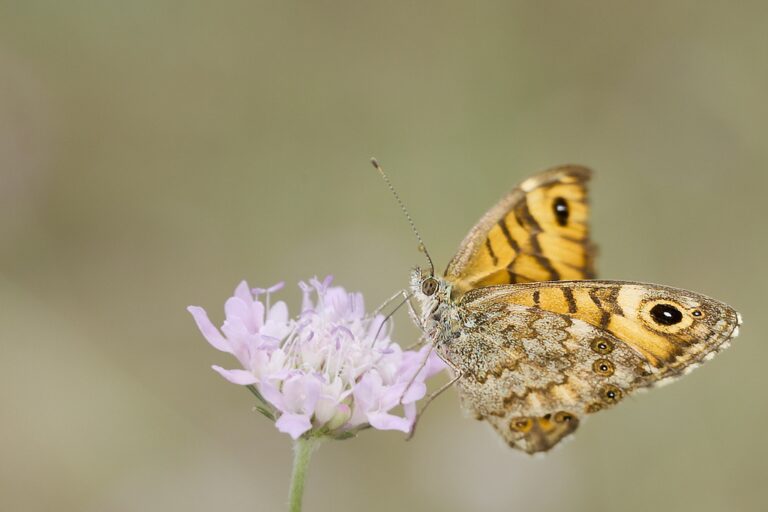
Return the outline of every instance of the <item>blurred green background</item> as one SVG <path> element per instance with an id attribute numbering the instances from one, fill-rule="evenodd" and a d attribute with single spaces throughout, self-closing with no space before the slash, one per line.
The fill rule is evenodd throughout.
<path id="1" fill-rule="evenodd" d="M 438 399 L 409 444 L 397 433 L 368 432 L 353 441 L 324 445 L 313 461 L 306 495 L 307 511 L 378 510 L 625 510 L 755 511 L 768 509 L 765 368 L 768 355 L 760 308 L 768 288 L 766 216 L 768 181 L 768 4 L 761 2 L 340 2 L 29 1 L 0 3 L 0 505 L 6 511 L 263 511 L 284 509 L 291 460 L 291 442 L 251 410 L 252 398 L 208 369 L 211 363 L 232 367 L 234 362 L 205 344 L 184 307 L 200 304 L 220 323 L 224 301 L 242 278 L 257 286 L 287 280 L 287 301 L 298 308 L 297 280 L 332 272 L 338 284 L 363 291 L 372 307 L 407 284 L 407 271 L 423 261 L 394 201 L 367 161 L 376 155 L 393 178 L 441 268 L 475 220 L 507 190 L 533 172 L 569 161 L 594 167 L 592 194 L 600 277 L 658 282 L 696 290 L 731 303 L 747 320 L 736 346 L 684 380 L 591 418 L 571 442 L 545 458 L 533 459 L 505 447 L 487 425 L 463 418 L 453 391 Z M 417 335 L 403 314 L 395 331 L 406 345 Z"/>

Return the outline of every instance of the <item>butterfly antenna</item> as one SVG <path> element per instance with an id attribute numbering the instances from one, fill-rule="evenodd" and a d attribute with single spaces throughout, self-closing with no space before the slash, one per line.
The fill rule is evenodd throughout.
<path id="1" fill-rule="evenodd" d="M 427 250 L 422 238 L 415 225 L 412 218 L 409 213 L 400 197 L 391 182 L 387 175 L 376 159 L 372 157 L 371 162 L 373 166 L 379 173 L 394 196 L 406 218 L 419 243 L 419 250 L 425 254 L 430 266 L 430 275 L 434 277 L 435 271 L 433 262 Z"/>

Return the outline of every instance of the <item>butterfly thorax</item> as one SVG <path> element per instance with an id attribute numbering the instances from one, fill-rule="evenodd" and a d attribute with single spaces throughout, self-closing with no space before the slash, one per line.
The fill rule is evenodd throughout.
<path id="1" fill-rule="evenodd" d="M 411 272 L 411 290 L 419 306 L 420 322 L 428 339 L 432 341 L 438 348 L 454 336 L 451 335 L 460 331 L 461 321 L 459 311 L 451 298 L 451 284 L 443 278 L 434 277 L 438 284 L 437 292 L 428 296 L 423 290 L 423 283 L 426 277 L 421 269 L 417 268 Z"/>
<path id="2" fill-rule="evenodd" d="M 424 291 L 423 286 L 424 280 L 430 275 L 425 275 L 421 269 L 417 268 L 412 271 L 410 284 L 413 295 L 419 306 L 419 319 L 425 335 L 436 347 L 440 351 L 461 334 L 462 326 L 462 320 L 460 312 L 455 300 L 451 298 L 452 283 L 440 277 L 432 277 L 438 284 L 435 294 L 427 295 Z"/>
<path id="3" fill-rule="evenodd" d="M 485 315 L 467 310 L 461 302 L 461 298 L 452 297 L 454 283 L 449 279 L 434 277 L 438 284 L 436 291 L 431 296 L 424 293 L 423 283 L 427 277 L 417 268 L 411 275 L 411 289 L 420 307 L 420 323 L 428 340 L 433 343 L 439 355 L 457 372 L 472 381 L 485 381 L 489 374 L 498 374 L 508 362 L 506 354 L 499 352 L 498 347 L 492 343 L 480 342 L 472 334 L 483 329 Z"/>

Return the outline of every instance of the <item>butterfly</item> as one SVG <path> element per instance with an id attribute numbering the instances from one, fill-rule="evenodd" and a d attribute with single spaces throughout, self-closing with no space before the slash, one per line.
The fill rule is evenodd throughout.
<path id="1" fill-rule="evenodd" d="M 477 419 L 487 421 L 511 447 L 530 453 L 546 452 L 575 431 L 585 416 L 614 406 L 638 390 L 667 383 L 687 373 L 728 346 L 738 334 L 741 316 L 728 305 L 697 293 L 659 285 L 634 282 L 595 280 L 594 260 L 595 248 L 589 237 L 587 185 L 591 172 L 585 167 L 571 165 L 554 168 L 528 178 L 494 205 L 467 234 L 442 277 L 436 275 L 429 253 L 430 270 L 413 269 L 409 286 L 421 312 L 413 316 L 440 357 L 452 368 L 462 407 Z"/>

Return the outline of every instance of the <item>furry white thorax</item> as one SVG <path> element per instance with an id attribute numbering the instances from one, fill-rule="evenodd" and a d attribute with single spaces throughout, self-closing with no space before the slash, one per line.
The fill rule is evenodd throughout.
<path id="1" fill-rule="evenodd" d="M 422 282 L 431 276 L 419 268 L 414 268 L 411 273 L 410 285 L 411 291 L 419 306 L 419 320 L 425 332 L 425 336 L 438 348 L 446 341 L 454 337 L 450 334 L 459 328 L 460 322 L 459 310 L 451 299 L 452 284 L 441 277 L 433 276 L 439 284 L 437 292 L 430 296 L 423 293 Z"/>

